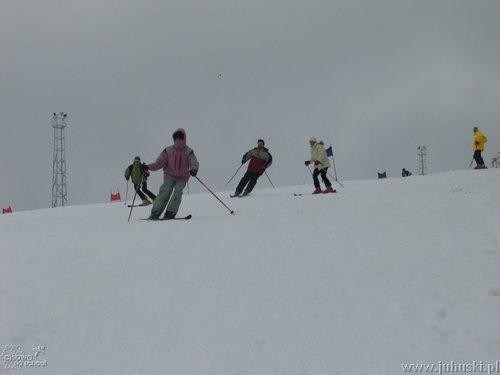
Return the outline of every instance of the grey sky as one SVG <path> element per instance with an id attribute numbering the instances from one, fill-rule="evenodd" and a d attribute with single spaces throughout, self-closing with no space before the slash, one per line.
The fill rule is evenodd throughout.
<path id="1" fill-rule="evenodd" d="M 430 172 L 465 168 L 471 160 L 472 125 L 477 125 L 488 135 L 487 158 L 500 150 L 500 1 L 463 0 L 375 1 L 286 1 L 184 0 L 180 1 L 40 0 L 0 0 L 0 206 L 11 204 L 18 210 L 51 206 L 52 143 L 51 112 L 68 112 L 67 148 L 69 204 L 77 204 L 108 201 L 110 188 L 125 189 L 123 171 L 137 154 L 150 163 L 170 141 L 173 129 L 184 127 L 201 163 L 200 178 L 220 189 L 238 166 L 242 155 L 261 137 L 265 139 L 276 161 L 269 173 L 277 185 L 311 182 L 303 162 L 308 156 L 308 139 L 312 136 L 333 142 L 341 179 L 375 178 L 378 170 L 387 170 L 390 176 L 399 175 L 402 166 L 416 172 L 416 147 L 421 144 L 428 146 Z M 149 183 L 156 192 L 163 174 L 157 171 Z M 192 190 L 200 191 L 196 181 L 191 182 Z M 269 184 L 261 179 L 260 187 Z"/>

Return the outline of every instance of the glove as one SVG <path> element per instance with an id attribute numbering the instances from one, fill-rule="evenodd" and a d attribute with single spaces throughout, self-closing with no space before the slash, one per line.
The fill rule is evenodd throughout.
<path id="1" fill-rule="evenodd" d="M 126 181 L 129 181 L 129 177 L 125 177 Z"/>
<path id="2" fill-rule="evenodd" d="M 320 164 L 320 162 L 316 160 L 315 162 L 314 160 L 314 165 L 316 166 Z"/>
<path id="3" fill-rule="evenodd" d="M 241 164 L 245 164 L 246 162 L 245 158 L 243 158 L 241 162 Z"/>
<path id="4" fill-rule="evenodd" d="M 142 167 L 142 169 L 147 171 L 148 170 L 150 169 L 148 167 L 144 162 L 141 167 Z"/>
<path id="5" fill-rule="evenodd" d="M 190 169 L 189 173 L 191 176 L 196 177 L 197 173 L 197 170 L 193 170 L 195 169 L 191 170 Z"/>
<path id="6" fill-rule="evenodd" d="M 305 165 L 307 166 L 311 163 L 308 159 L 306 162 L 305 160 Z"/>

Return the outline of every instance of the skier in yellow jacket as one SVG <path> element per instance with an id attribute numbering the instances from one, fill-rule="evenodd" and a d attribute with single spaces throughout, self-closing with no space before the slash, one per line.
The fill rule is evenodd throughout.
<path id="1" fill-rule="evenodd" d="M 336 193 L 336 190 L 333 189 L 332 185 L 327 176 L 327 170 L 331 165 L 325 150 L 323 141 L 317 141 L 314 137 L 309 140 L 311 148 L 311 159 L 304 162 L 307 167 L 310 163 L 314 163 L 315 169 L 313 174 L 313 178 L 315 189 L 313 194 L 328 193 Z M 319 183 L 318 175 L 320 175 L 326 187 L 326 190 L 322 191 Z"/>
<path id="2" fill-rule="evenodd" d="M 485 143 L 488 141 L 486 136 L 477 128 L 479 127 L 474 127 L 473 129 L 474 137 L 473 135 L 474 161 L 475 159 L 477 166 L 473 169 L 486 169 L 486 167 L 483 159 L 481 154 L 483 150 L 484 152 L 485 147 Z"/>

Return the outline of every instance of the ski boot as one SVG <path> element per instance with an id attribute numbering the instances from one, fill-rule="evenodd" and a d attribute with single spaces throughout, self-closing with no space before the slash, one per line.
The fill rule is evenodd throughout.
<path id="1" fill-rule="evenodd" d="M 323 191 L 324 194 L 331 193 L 336 193 L 337 191 L 333 189 L 331 185 L 327 187 L 326 190 Z"/>
<path id="2" fill-rule="evenodd" d="M 176 214 L 170 211 L 166 211 L 164 215 L 163 220 L 171 220 L 175 218 Z"/>
<path id="3" fill-rule="evenodd" d="M 312 194 L 321 194 L 322 192 L 322 191 L 320 187 L 317 187 L 313 192 Z"/>

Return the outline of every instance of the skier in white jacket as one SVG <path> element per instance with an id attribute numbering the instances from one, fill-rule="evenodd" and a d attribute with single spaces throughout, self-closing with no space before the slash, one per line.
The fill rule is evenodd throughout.
<path id="1" fill-rule="evenodd" d="M 327 176 L 327 170 L 331 165 L 325 150 L 323 141 L 317 141 L 314 137 L 309 140 L 311 148 L 311 159 L 304 162 L 307 167 L 310 163 L 314 163 L 315 169 L 313 174 L 313 178 L 315 189 L 313 194 L 328 193 L 336 193 L 336 190 L 333 189 L 332 185 Z M 326 190 L 322 191 L 319 183 L 318 175 L 320 175 L 326 187 Z"/>

